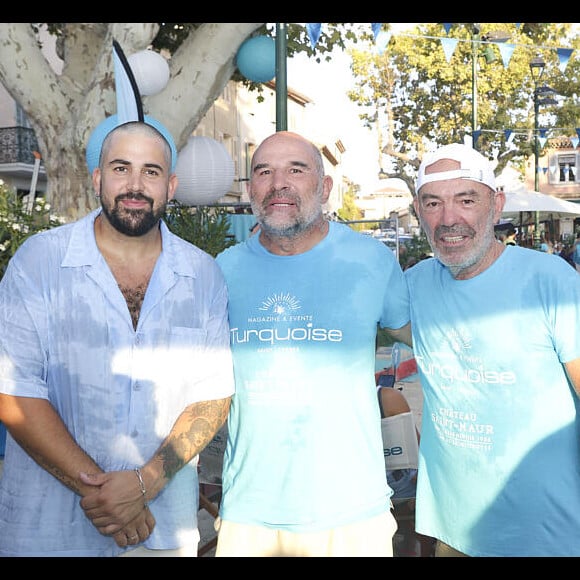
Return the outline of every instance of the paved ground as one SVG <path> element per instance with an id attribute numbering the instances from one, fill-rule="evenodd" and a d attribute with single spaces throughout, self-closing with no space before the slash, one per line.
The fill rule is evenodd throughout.
<path id="1" fill-rule="evenodd" d="M 198 524 L 201 538 L 200 547 L 210 540 L 216 537 L 216 533 L 213 526 L 214 522 L 214 518 L 204 509 L 201 509 L 198 513 Z M 202 557 L 215 557 L 215 548 L 205 553 Z"/>

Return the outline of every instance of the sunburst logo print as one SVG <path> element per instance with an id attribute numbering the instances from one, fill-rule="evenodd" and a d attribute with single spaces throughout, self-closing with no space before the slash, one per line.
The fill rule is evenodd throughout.
<path id="1" fill-rule="evenodd" d="M 271 296 L 264 300 L 259 308 L 262 311 L 267 311 L 279 316 L 287 314 L 292 311 L 300 309 L 299 301 L 294 297 L 288 294 L 281 294 L 283 293 Z"/>

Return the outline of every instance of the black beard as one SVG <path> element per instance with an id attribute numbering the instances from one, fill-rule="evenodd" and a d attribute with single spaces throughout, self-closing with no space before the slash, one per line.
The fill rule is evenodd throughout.
<path id="1" fill-rule="evenodd" d="M 116 197 L 112 208 L 105 205 L 101 194 L 101 204 L 103 213 L 111 224 L 118 232 L 131 237 L 138 237 L 147 233 L 157 226 L 166 209 L 166 204 L 163 204 L 155 213 L 153 210 L 153 200 L 139 193 L 134 194 L 124 194 Z M 138 209 L 134 210 L 122 208 L 118 202 L 124 199 L 136 199 L 149 201 L 150 210 L 142 209 Z"/>

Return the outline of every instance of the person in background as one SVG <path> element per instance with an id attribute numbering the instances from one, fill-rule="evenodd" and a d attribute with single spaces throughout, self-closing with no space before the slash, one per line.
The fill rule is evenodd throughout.
<path id="1" fill-rule="evenodd" d="M 394 510 L 414 509 L 416 493 L 417 469 L 411 468 L 386 470 L 387 481 L 393 492 L 391 499 L 393 502 L 401 500 L 394 505 Z M 379 406 L 381 414 L 381 419 L 394 416 L 399 414 L 412 412 L 409 404 L 403 393 L 395 388 L 386 386 L 378 386 L 377 389 Z M 396 551 L 400 555 L 413 553 L 415 540 L 413 520 L 405 519 L 398 523 L 398 534 L 402 537 Z M 388 446 L 388 441 L 383 440 L 383 447 Z M 417 440 L 420 441 L 420 435 L 417 429 Z"/>
<path id="2" fill-rule="evenodd" d="M 554 253 L 558 255 L 574 268 L 575 266 L 573 259 L 572 248 L 570 244 L 564 243 L 559 243 L 559 251 Z"/>
<path id="3" fill-rule="evenodd" d="M 197 456 L 225 421 L 234 387 L 227 315 L 227 292 L 223 275 L 212 257 L 171 233 L 161 218 L 177 186 L 168 134 L 146 123 L 130 121 L 111 130 L 103 141 L 99 166 L 92 174 L 93 186 L 102 206 L 80 220 L 31 236 L 15 253 L 0 284 L 0 420 L 8 429 L 3 473 L 0 482 L 0 556 L 39 556 L 196 555 L 199 536 L 197 525 L 198 497 Z"/>
<path id="4" fill-rule="evenodd" d="M 576 234 L 576 238 L 572 247 L 571 252 L 572 259 L 574 263 L 576 271 L 580 274 L 580 232 Z"/>
<path id="5" fill-rule="evenodd" d="M 505 201 L 504 192 L 496 190 L 493 167 L 483 155 L 462 143 L 443 146 L 423 158 L 419 169 L 414 207 L 436 258 L 421 262 L 405 272 L 410 292 L 414 351 L 424 396 L 417 490 L 416 530 L 437 539 L 436 556 L 580 556 L 580 446 L 578 417 L 580 381 L 580 277 L 557 256 L 517 246 L 505 246 L 494 238 L 494 224 L 499 221 Z"/>
<path id="6" fill-rule="evenodd" d="M 223 485 L 216 556 L 392 556 L 396 522 L 390 510 L 390 490 L 386 480 L 379 412 L 374 381 L 376 327 L 385 327 L 393 338 L 410 344 L 408 292 L 401 268 L 391 250 L 377 239 L 359 234 L 340 222 L 325 219 L 323 209 L 332 189 L 332 178 L 324 173 L 322 155 L 315 145 L 296 133 L 280 131 L 263 140 L 252 158 L 249 194 L 253 213 L 260 224 L 259 233 L 219 254 L 217 260 L 225 275 L 229 294 L 229 313 L 236 386 L 228 421 L 229 436 L 224 458 Z"/>
<path id="7" fill-rule="evenodd" d="M 552 242 L 548 239 L 544 233 L 542 233 L 541 236 L 540 244 L 540 248 L 539 248 L 541 252 L 553 254 L 553 247 Z"/>
<path id="8" fill-rule="evenodd" d="M 506 236 L 504 242 L 505 245 L 515 246 L 517 245 L 516 236 L 516 232 L 515 228 L 511 225 L 506 232 Z"/>
<path id="9" fill-rule="evenodd" d="M 378 386 L 377 389 L 381 418 L 389 417 L 403 413 L 412 412 L 409 404 L 404 395 L 401 391 L 389 386 Z M 387 471 L 387 480 L 393 492 L 392 498 L 394 499 L 415 497 L 417 474 L 417 469 L 410 468 Z M 420 435 L 417 430 L 417 438 L 420 442 Z"/>

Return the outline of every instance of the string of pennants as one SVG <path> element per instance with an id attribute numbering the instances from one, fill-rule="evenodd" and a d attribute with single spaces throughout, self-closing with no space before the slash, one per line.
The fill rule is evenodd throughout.
<path id="1" fill-rule="evenodd" d="M 400 35 L 412 37 L 416 36 L 422 38 L 439 39 L 447 61 L 449 63 L 459 42 L 472 42 L 472 40 L 432 36 L 421 36 L 405 33 L 397 33 Z M 517 46 L 524 46 L 529 49 L 530 45 L 520 45 L 501 41 L 487 40 L 477 40 L 482 44 L 496 44 L 499 50 L 504 67 L 508 66 L 514 51 Z M 393 33 L 382 30 L 382 23 L 371 23 L 372 32 L 379 54 L 383 53 L 391 38 Z M 570 59 L 574 49 L 561 47 L 533 47 L 551 50 L 555 50 L 558 56 L 559 68 L 562 73 L 564 72 Z M 322 23 L 306 23 L 306 27 L 311 46 L 314 49 L 320 38 Z M 448 34 L 452 23 L 443 23 L 446 34 Z M 516 23 L 516 28 L 520 27 L 521 23 Z"/>
<path id="2" fill-rule="evenodd" d="M 397 33 L 405 36 L 435 39 L 439 39 L 448 64 L 453 55 L 458 42 L 473 42 L 470 40 L 431 36 L 421 36 L 405 33 Z M 378 52 L 382 54 L 391 40 L 392 32 L 382 31 L 382 23 L 371 23 L 372 32 Z M 499 49 L 504 68 L 508 66 L 514 51 L 518 44 L 489 40 L 477 40 L 482 44 L 495 44 Z M 559 47 L 535 47 L 557 51 L 560 72 L 564 73 L 574 49 Z M 322 23 L 306 23 L 306 28 L 312 49 L 314 49 L 320 38 Z M 506 144 L 510 144 L 518 133 L 508 129 L 503 131 L 506 139 Z M 547 129 L 538 129 L 540 145 L 543 147 L 547 139 L 546 135 Z M 577 137 L 570 139 L 574 149 L 578 146 L 580 139 L 580 128 L 576 128 Z M 474 145 L 484 130 L 476 130 L 472 136 Z M 447 35 L 453 23 L 442 23 Z M 500 133 L 500 130 L 485 130 L 487 132 Z M 517 29 L 522 23 L 516 23 Z M 530 48 L 528 44 L 525 48 Z"/>
<path id="3" fill-rule="evenodd" d="M 510 144 L 516 135 L 527 134 L 529 132 L 517 132 L 510 129 L 500 130 L 490 130 L 487 129 L 483 130 L 475 130 L 472 136 L 473 142 L 476 143 L 482 132 L 491 133 L 503 133 L 505 136 L 506 144 Z M 569 128 L 559 128 L 555 127 L 550 129 L 540 128 L 538 130 L 538 140 L 542 148 L 543 148 L 547 140 L 546 135 L 548 131 L 556 130 L 569 131 Z M 574 149 L 577 147 L 580 142 L 580 128 L 575 129 L 577 136 L 575 137 L 571 137 L 570 140 Z"/>

